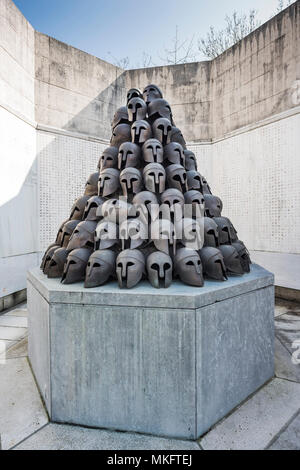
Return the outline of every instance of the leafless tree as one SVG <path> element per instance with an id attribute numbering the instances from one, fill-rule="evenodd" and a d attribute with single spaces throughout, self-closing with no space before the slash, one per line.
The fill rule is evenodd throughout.
<path id="1" fill-rule="evenodd" d="M 213 59 L 230 47 L 235 44 L 260 26 L 260 22 L 257 18 L 257 10 L 251 9 L 248 14 L 241 14 L 235 11 L 230 15 L 232 16 L 226 15 L 225 20 L 225 29 L 217 30 L 212 26 L 211 26 L 205 38 L 200 38 L 198 42 L 198 49 L 206 58 Z"/>
<path id="2" fill-rule="evenodd" d="M 112 55 L 111 52 L 106 53 L 110 56 L 110 59 L 114 65 L 123 69 L 128 69 L 130 66 L 130 61 L 128 56 L 121 58 L 119 58 L 119 59 Z"/>
<path id="3" fill-rule="evenodd" d="M 175 36 L 172 40 L 172 44 L 170 48 L 166 48 L 164 51 L 164 56 L 160 58 L 164 64 L 173 65 L 185 63 L 197 60 L 196 59 L 196 54 L 194 46 L 194 35 L 190 40 L 188 39 L 181 41 L 179 37 L 178 26 L 176 26 L 175 32 Z"/>
<path id="4" fill-rule="evenodd" d="M 111 52 L 107 53 L 110 58 L 110 61 L 116 66 L 126 70 L 130 68 L 130 67 L 135 68 L 145 68 L 150 67 L 155 65 L 152 60 L 152 56 L 147 53 L 144 50 L 142 54 L 141 60 L 136 63 L 135 65 L 131 64 L 130 60 L 128 56 L 121 58 L 117 58 L 111 54 Z"/>
<path id="5" fill-rule="evenodd" d="M 145 68 L 153 66 L 155 66 L 155 64 L 152 60 L 152 56 L 144 51 L 143 50 L 141 61 L 138 61 L 136 64 L 135 68 Z"/>

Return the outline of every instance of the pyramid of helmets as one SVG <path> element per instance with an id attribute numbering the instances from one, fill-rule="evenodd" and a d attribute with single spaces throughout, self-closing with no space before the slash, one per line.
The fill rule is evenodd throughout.
<path id="1" fill-rule="evenodd" d="M 244 243 L 238 239 L 236 230 L 229 219 L 221 215 L 223 205 L 221 199 L 213 194 L 205 178 L 198 172 L 195 154 L 187 149 L 182 133 L 175 125 L 170 106 L 163 98 L 161 90 L 156 85 L 148 85 L 143 92 L 134 88 L 127 92 L 127 105 L 118 109 L 113 118 L 110 146 L 100 156 L 96 172 L 90 175 L 85 186 L 84 194 L 76 200 L 71 210 L 69 219 L 61 224 L 55 242 L 46 250 L 40 267 L 49 278 L 61 278 L 62 283 L 67 284 L 84 281 L 85 288 L 99 286 L 116 278 L 120 288 L 130 288 L 147 278 L 153 287 L 169 287 L 175 278 L 189 285 L 202 287 L 205 278 L 226 281 L 229 275 L 240 275 L 250 271 L 250 257 Z"/>

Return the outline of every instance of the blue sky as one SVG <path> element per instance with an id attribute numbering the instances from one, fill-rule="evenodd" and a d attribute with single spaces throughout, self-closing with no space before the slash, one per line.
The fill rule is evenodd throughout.
<path id="1" fill-rule="evenodd" d="M 276 11 L 279 0 L 216 0 L 212 1 L 202 0 L 149 0 L 145 2 L 133 0 L 14 0 L 16 5 L 35 28 L 39 31 L 54 37 L 105 60 L 113 62 L 112 56 L 119 60 L 128 56 L 131 68 L 143 66 L 143 52 L 152 57 L 152 65 L 161 65 L 164 61 L 164 49 L 170 47 L 172 39 L 175 35 L 175 29 L 177 24 L 180 39 L 190 39 L 194 36 L 195 44 L 198 38 L 205 35 L 210 25 L 220 28 L 224 27 L 224 16 L 234 11 L 247 12 L 252 8 L 259 10 L 259 19 L 263 22 L 269 19 Z M 204 59 L 199 53 L 196 60 Z"/>

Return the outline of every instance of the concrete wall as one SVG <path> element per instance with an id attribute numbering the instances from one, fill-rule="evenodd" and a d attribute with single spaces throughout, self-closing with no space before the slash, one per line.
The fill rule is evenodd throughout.
<path id="1" fill-rule="evenodd" d="M 34 113 L 34 30 L 10 0 L 0 0 L 0 123 L 1 135 L 0 158 L 1 162 L 0 181 L 0 298 L 25 288 L 25 274 L 27 269 L 37 265 L 37 235 L 38 229 L 37 206 L 37 169 L 35 160 L 36 152 Z"/>
<path id="2" fill-rule="evenodd" d="M 276 272 L 278 284 L 300 289 L 299 249 L 297 242 L 300 227 L 297 191 L 300 173 L 297 152 L 299 146 L 300 74 L 299 61 L 299 20 L 300 0 L 213 61 L 126 71 L 33 30 L 11 0 L 0 0 L 0 129 L 5 128 L 5 135 L 1 141 L 0 152 L 7 157 L 1 160 L 0 255 L 1 296 L 25 287 L 25 269 L 37 261 L 37 256 L 53 239 L 59 224 L 65 219 L 75 198 L 81 194 L 86 177 L 94 170 L 100 153 L 110 138 L 110 123 L 115 110 L 125 102 L 126 90 L 132 86 L 142 88 L 149 83 L 155 83 L 162 88 L 165 97 L 171 104 L 176 123 L 197 155 L 200 169 L 207 177 L 213 189 L 224 200 L 224 213 L 231 218 L 256 259 Z M 4 276 L 11 269 L 12 275 Z M 16 279 L 16 265 L 19 274 Z"/>
<path id="3" fill-rule="evenodd" d="M 76 136 L 66 133 L 65 135 L 51 132 L 37 131 L 37 155 L 39 178 L 39 222 L 38 241 L 39 251 L 43 251 L 55 240 L 56 234 L 61 223 L 69 217 L 71 207 L 75 199 L 83 194 L 85 182 L 90 174 L 96 170 L 99 157 L 103 149 L 107 146 L 107 142 L 101 141 L 94 139 L 88 139 L 80 135 Z"/>
<path id="4" fill-rule="evenodd" d="M 211 64 L 211 87 L 213 128 L 212 133 L 212 139 L 218 139 L 232 131 L 290 109 L 299 104 L 293 100 L 293 89 L 295 82 L 299 77 L 299 69 L 300 7 L 300 2 L 298 1 L 259 28 L 251 34 L 217 58 Z"/>
<path id="5" fill-rule="evenodd" d="M 163 92 L 165 98 L 171 105 L 176 125 L 182 130 L 183 134 L 188 141 L 207 141 L 211 139 L 212 131 L 211 110 L 212 106 L 211 91 L 211 63 L 208 61 L 180 65 L 156 67 L 126 71 L 125 75 L 126 79 L 126 88 L 136 87 L 143 89 L 148 83 L 153 83 L 159 86 Z"/>
<path id="6" fill-rule="evenodd" d="M 37 122 L 37 158 L 39 178 L 39 228 L 38 241 L 39 251 L 44 251 L 53 240 L 60 225 L 69 215 L 70 209 L 75 199 L 83 193 L 85 182 L 90 173 L 95 171 L 100 154 L 107 145 L 111 135 L 110 123 L 117 108 L 123 104 L 126 98 L 125 80 L 123 70 L 86 53 L 38 32 L 35 32 L 35 118 Z"/>
<path id="7" fill-rule="evenodd" d="M 109 139 L 111 135 L 110 125 L 114 112 L 125 100 L 125 88 L 123 70 L 95 57 L 43 34 L 35 31 L 35 118 L 40 128 L 52 127 L 104 139 Z"/>
<path id="8" fill-rule="evenodd" d="M 300 101 L 297 97 L 295 91 L 299 77 L 300 50 L 299 46 L 300 28 L 300 2 L 298 1 L 259 28 L 234 46 L 212 61 L 132 70 L 126 72 L 126 87 L 138 86 L 142 88 L 149 83 L 154 83 L 161 87 L 172 107 L 176 123 L 182 130 L 187 141 L 212 141 L 222 138 L 232 131 L 290 109 L 299 105 Z"/>
<path id="9" fill-rule="evenodd" d="M 275 272 L 277 285 L 296 289 L 300 289 L 300 250 L 299 245 L 300 223 L 300 205 L 299 194 L 300 162 L 299 158 L 300 138 L 300 115 L 286 112 L 276 116 L 277 120 L 266 120 L 238 131 L 234 134 L 215 143 L 189 144 L 189 148 L 197 155 L 199 171 L 206 176 L 215 194 L 220 196 L 224 204 L 223 215 L 228 216 L 237 228 L 239 236 L 251 251 L 253 260 Z"/>

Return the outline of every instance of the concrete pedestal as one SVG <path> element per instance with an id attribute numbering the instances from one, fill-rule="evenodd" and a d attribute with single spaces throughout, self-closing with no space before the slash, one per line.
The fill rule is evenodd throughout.
<path id="1" fill-rule="evenodd" d="M 57 280 L 47 279 L 39 269 L 30 271 L 28 277 L 29 355 L 33 370 L 52 421 L 78 424 L 96 427 L 147 433 L 155 435 L 196 439 L 273 376 L 273 333 L 274 300 L 273 275 L 257 265 L 252 265 L 251 273 L 240 277 L 232 277 L 226 282 L 206 281 L 204 288 L 194 288 L 175 282 L 167 289 L 156 290 L 145 281 L 132 290 L 120 290 L 115 283 L 92 289 L 84 289 L 81 283 L 68 286 L 63 285 Z"/>

